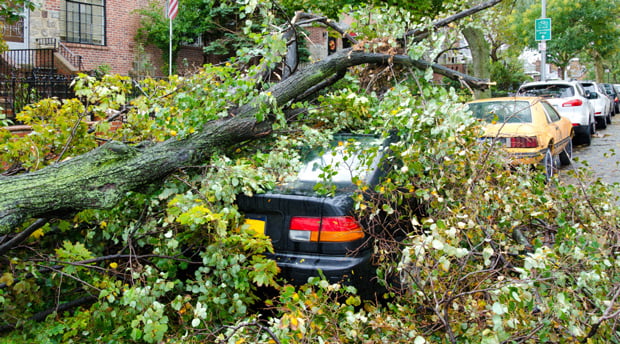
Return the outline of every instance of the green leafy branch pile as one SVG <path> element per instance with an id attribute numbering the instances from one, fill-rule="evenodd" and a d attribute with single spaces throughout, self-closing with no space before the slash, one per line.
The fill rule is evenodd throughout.
<path id="1" fill-rule="evenodd" d="M 87 343 L 115 342 L 132 343 L 344 343 L 405 342 L 409 343 L 618 342 L 619 240 L 617 202 L 611 187 L 589 177 L 585 168 L 547 183 L 540 170 L 507 166 L 503 154 L 478 143 L 479 126 L 464 110 L 463 99 L 456 91 L 432 84 L 432 71 L 410 72 L 391 79 L 392 87 L 373 93 L 352 74 L 313 101 L 292 105 L 295 115 L 267 106 L 257 116 L 277 118 L 270 137 L 226 148 L 200 165 L 185 167 L 162 182 L 131 193 L 113 209 L 84 211 L 52 222 L 32 234 L 28 241 L 0 256 L 0 328 L 4 342 Z M 388 176 L 373 191 L 363 184 L 354 198 L 361 217 L 369 219 L 369 235 L 376 236 L 375 260 L 381 264 L 377 278 L 385 282 L 387 292 L 374 300 L 363 300 L 353 288 L 314 279 L 297 288 L 278 278 L 278 266 L 264 255 L 272 250 L 269 239 L 248 231 L 235 204 L 236 195 L 266 192 L 295 173 L 305 146 L 322 146 L 334 132 L 345 131 L 397 135 L 400 139 L 390 147 L 396 159 Z M 181 138 L 201 128 L 202 123 L 229 115 L 236 105 L 271 96 L 243 73 L 259 73 L 234 58 L 227 66 L 207 66 L 194 77 L 142 81 L 137 97 L 126 78 L 107 76 L 100 80 L 84 77 L 75 82 L 76 100 L 44 100 L 25 109 L 18 119 L 32 125 L 33 133 L 18 139 L 1 130 L 0 160 L 12 167 L 32 171 L 82 153 L 109 139 L 138 144 Z M 123 112 L 123 124 L 118 130 L 109 130 L 104 119 L 116 111 Z M 385 235 L 384 231 L 407 233 L 401 242 Z M 90 131 L 85 119 L 101 121 Z"/>

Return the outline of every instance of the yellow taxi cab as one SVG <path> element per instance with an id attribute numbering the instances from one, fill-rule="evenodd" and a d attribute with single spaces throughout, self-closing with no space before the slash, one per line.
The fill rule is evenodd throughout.
<path id="1" fill-rule="evenodd" d="M 559 115 L 555 108 L 544 99 L 537 97 L 503 97 L 476 100 L 466 103 L 467 107 L 474 117 L 484 122 L 484 134 L 481 140 L 491 143 L 494 147 L 500 147 L 510 154 L 512 164 L 542 164 L 547 178 L 551 178 L 555 172 L 557 159 L 563 166 L 571 163 L 573 147 L 572 143 L 573 129 L 571 121 Z"/>

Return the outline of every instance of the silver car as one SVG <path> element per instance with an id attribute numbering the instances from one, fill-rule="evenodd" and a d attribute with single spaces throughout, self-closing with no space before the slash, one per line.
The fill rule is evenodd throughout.
<path id="1" fill-rule="evenodd" d="M 575 134 L 574 139 L 576 144 L 582 143 L 590 146 L 592 136 L 596 130 L 596 121 L 594 115 L 594 109 L 590 99 L 596 97 L 575 81 L 554 80 L 550 81 L 529 82 L 522 85 L 517 92 L 517 96 L 535 96 L 544 98 L 563 116 L 571 120 Z"/>

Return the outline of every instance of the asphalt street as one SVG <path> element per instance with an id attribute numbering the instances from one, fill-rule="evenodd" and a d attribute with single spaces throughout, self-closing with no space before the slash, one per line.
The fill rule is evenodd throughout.
<path id="1" fill-rule="evenodd" d="M 620 115 L 612 116 L 612 124 L 608 125 L 606 129 L 599 129 L 593 138 L 590 146 L 581 145 L 574 147 L 573 156 L 574 159 L 573 166 L 563 167 L 561 173 L 573 167 L 584 167 L 589 169 L 592 173 L 594 178 L 601 178 L 602 181 L 609 184 L 620 183 Z"/>

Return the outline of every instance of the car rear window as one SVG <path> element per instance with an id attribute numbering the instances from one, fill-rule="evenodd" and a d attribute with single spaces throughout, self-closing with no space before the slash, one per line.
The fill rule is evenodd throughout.
<path id="1" fill-rule="evenodd" d="M 377 148 L 381 146 L 383 140 L 372 136 L 344 137 L 340 136 L 335 138 L 331 143 L 329 149 L 323 152 L 314 152 L 299 173 L 297 180 L 307 182 L 318 182 L 324 180 L 329 180 L 335 183 L 351 183 L 353 177 L 363 178 L 377 165 L 373 163 L 373 156 L 369 155 L 369 149 Z"/>
<path id="2" fill-rule="evenodd" d="M 593 91 L 597 91 L 595 84 L 591 83 L 581 83 L 581 84 L 584 89 L 592 92 Z"/>
<path id="3" fill-rule="evenodd" d="M 468 106 L 474 117 L 488 123 L 532 123 L 531 104 L 526 101 L 491 101 L 487 102 L 469 103 Z"/>
<path id="4" fill-rule="evenodd" d="M 532 96 L 548 98 L 564 98 L 571 97 L 575 96 L 575 92 L 573 87 L 569 85 L 552 85 L 545 84 L 547 85 L 537 85 L 525 86 L 521 88 L 518 92 L 518 96 Z"/>
<path id="5" fill-rule="evenodd" d="M 311 150 L 304 156 L 304 163 L 295 180 L 278 186 L 277 190 L 281 191 L 306 193 L 320 183 L 327 183 L 335 186 L 337 190 L 344 191 L 356 187 L 356 179 L 365 184 L 371 184 L 381 173 L 381 160 L 389 146 L 390 139 L 386 139 L 371 135 L 346 135 L 336 135 L 328 147 Z"/>

